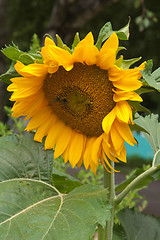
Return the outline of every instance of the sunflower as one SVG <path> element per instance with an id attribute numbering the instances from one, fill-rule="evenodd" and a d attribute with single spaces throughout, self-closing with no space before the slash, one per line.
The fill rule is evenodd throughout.
<path id="1" fill-rule="evenodd" d="M 25 65 L 18 61 L 15 65 L 15 69 L 22 76 L 11 79 L 12 83 L 7 89 L 12 92 L 11 101 L 15 101 L 12 110 L 13 112 L 12 117 L 26 116 L 29 121 L 26 131 L 36 130 L 34 140 L 40 142 L 46 135 L 45 144 L 45 149 L 50 149 L 54 148 L 54 159 L 62 155 L 65 162 L 69 161 L 74 168 L 76 164 L 81 167 L 82 161 L 86 169 L 91 168 L 94 173 L 96 173 L 97 166 L 102 163 L 109 172 L 113 170 L 109 160 L 116 162 L 121 161 L 126 163 L 126 154 L 125 141 L 131 145 L 137 144 L 130 129 L 129 124 L 133 124 L 132 110 L 127 100 L 132 101 L 142 101 L 141 97 L 134 91 L 140 88 L 143 84 L 139 80 L 141 76 L 140 70 L 144 69 L 144 63 L 138 67 L 133 69 L 122 69 L 116 65 L 116 54 L 119 44 L 117 35 L 114 32 L 104 43 L 100 50 L 94 45 L 94 39 L 91 31 L 84 39 L 80 41 L 71 53 L 66 50 L 59 47 L 48 37 L 45 38 L 45 44 L 40 51 L 43 58 L 43 63 L 36 63 Z"/>

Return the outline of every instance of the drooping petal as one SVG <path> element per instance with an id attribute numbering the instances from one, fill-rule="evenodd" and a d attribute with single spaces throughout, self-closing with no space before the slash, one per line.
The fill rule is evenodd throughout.
<path id="1" fill-rule="evenodd" d="M 54 157 L 56 158 L 60 156 L 64 152 L 68 145 L 71 137 L 72 131 L 72 129 L 70 127 L 66 126 L 63 131 L 63 134 L 59 136 L 59 138 L 57 140 L 55 149 L 54 153 Z"/>
<path id="2" fill-rule="evenodd" d="M 115 149 L 115 150 L 117 153 L 118 154 L 120 153 L 124 145 L 124 140 L 121 136 L 117 130 L 115 126 L 115 123 L 114 123 L 111 128 L 111 132 L 110 132 L 112 143 Z"/>
<path id="3" fill-rule="evenodd" d="M 132 123 L 132 111 L 129 105 L 126 101 L 121 101 L 117 103 L 115 109 L 116 115 L 119 120 L 126 123 L 129 123 L 130 120 Z"/>
<path id="4" fill-rule="evenodd" d="M 87 140 L 86 146 L 84 154 L 84 165 L 86 169 L 88 169 L 90 165 L 92 160 L 91 155 L 93 147 L 94 141 L 95 143 L 96 138 L 91 138 Z"/>
<path id="5" fill-rule="evenodd" d="M 108 134 L 112 125 L 114 121 L 116 116 L 115 109 L 114 107 L 111 112 L 105 116 L 105 117 L 102 122 L 102 127 L 105 133 Z"/>
<path id="6" fill-rule="evenodd" d="M 94 164 L 98 164 L 98 156 L 99 158 L 98 154 L 100 147 L 101 144 L 103 139 L 103 135 L 103 134 L 99 136 L 101 137 L 98 137 L 95 141 L 93 145 L 92 154 L 91 156 L 93 161 L 96 163 Z"/>
<path id="7" fill-rule="evenodd" d="M 121 122 L 120 122 L 117 120 L 116 119 L 115 126 L 115 127 L 119 133 L 122 138 L 129 144 L 133 146 L 135 145 L 133 144 L 137 144 L 136 140 L 135 140 L 129 127 L 128 124 Z"/>
<path id="8" fill-rule="evenodd" d="M 70 144 L 69 156 L 69 160 L 72 166 L 72 167 L 76 167 L 75 166 L 80 159 L 82 154 L 83 148 L 83 135 L 81 134 L 76 133 L 72 139 L 72 140 Z"/>

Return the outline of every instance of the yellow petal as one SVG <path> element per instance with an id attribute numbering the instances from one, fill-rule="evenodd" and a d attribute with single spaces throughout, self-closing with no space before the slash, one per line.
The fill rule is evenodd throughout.
<path id="1" fill-rule="evenodd" d="M 84 158 L 84 165 L 86 169 L 88 169 L 92 160 L 91 156 L 92 148 L 93 150 L 93 145 L 96 139 L 97 138 L 89 138 L 91 139 L 87 139 L 86 148 L 85 147 Z"/>
<path id="2" fill-rule="evenodd" d="M 103 130 L 106 134 L 108 134 L 112 125 L 114 121 L 116 116 L 115 113 L 115 108 L 113 108 L 111 112 L 105 116 L 102 122 L 102 126 Z"/>
<path id="3" fill-rule="evenodd" d="M 10 84 L 7 88 L 7 90 L 12 92 L 13 91 L 17 91 L 18 90 L 18 86 L 14 83 L 12 84 Z"/>
<path id="4" fill-rule="evenodd" d="M 109 80 L 113 82 L 114 87 L 115 87 L 122 90 L 127 91 L 132 91 L 137 89 L 141 87 L 142 86 L 142 82 L 138 80 L 141 76 L 140 70 L 142 70 L 144 66 L 144 64 L 142 64 L 137 68 L 131 69 L 127 69 L 123 70 L 123 69 L 116 66 L 111 67 L 108 71 Z"/>
<path id="5" fill-rule="evenodd" d="M 134 77 L 128 77 L 130 76 L 127 77 L 122 79 L 118 81 L 116 81 L 113 83 L 114 87 L 118 88 L 122 90 L 129 91 L 137 90 L 138 89 L 143 85 L 141 81 L 138 80 Z"/>
<path id="6" fill-rule="evenodd" d="M 45 150 L 48 149 L 50 149 L 54 147 L 58 138 L 62 133 L 63 129 L 65 126 L 65 124 L 63 122 L 59 121 L 57 121 L 50 129 L 48 132 L 48 134 L 45 141 Z"/>
<path id="7" fill-rule="evenodd" d="M 114 147 L 117 154 L 119 154 L 121 151 L 124 145 L 124 140 L 121 136 L 117 130 L 117 127 L 116 129 L 115 124 L 113 124 L 111 128 L 110 134 L 111 136 L 112 143 Z"/>
<path id="8" fill-rule="evenodd" d="M 119 44 L 117 35 L 115 34 L 117 33 L 113 33 L 103 45 L 100 51 L 99 57 L 97 63 L 98 66 L 100 66 L 100 68 L 108 70 L 106 69 L 108 69 L 114 65 L 116 57 L 116 52 Z"/>
<path id="9" fill-rule="evenodd" d="M 93 145 L 92 154 L 91 156 L 93 161 L 94 161 L 96 165 L 97 165 L 99 161 L 98 160 L 99 157 L 98 154 L 100 147 L 101 144 L 103 139 L 103 133 L 101 136 L 96 139 Z"/>
<path id="10" fill-rule="evenodd" d="M 127 155 L 126 150 L 125 146 L 124 146 L 119 156 L 118 157 L 119 160 L 126 163 L 127 162 L 126 157 L 126 153 Z"/>
<path id="11" fill-rule="evenodd" d="M 66 149 L 68 145 L 71 138 L 72 129 L 70 127 L 66 126 L 65 126 L 63 130 L 63 134 L 59 136 L 59 138 L 57 140 L 55 149 L 54 154 L 54 158 L 56 158 L 60 156 Z"/>
<path id="12" fill-rule="evenodd" d="M 96 64 L 98 53 L 99 55 L 99 51 L 95 45 L 94 47 L 94 41 L 92 33 L 91 32 L 87 34 L 87 35 L 83 40 L 78 43 L 74 50 L 73 54 L 72 54 L 74 62 L 78 62 L 85 63 L 88 65 L 92 65 Z"/>
<path id="13" fill-rule="evenodd" d="M 137 144 L 136 140 L 135 140 L 129 127 L 128 124 L 120 122 L 117 120 L 116 119 L 115 126 L 116 128 L 119 133 L 124 140 L 129 144 L 133 146 L 135 145 L 133 144 Z"/>
<path id="14" fill-rule="evenodd" d="M 105 42 L 102 47 L 100 51 L 102 54 L 106 53 L 108 49 L 112 49 L 116 54 L 117 49 L 119 45 L 119 41 L 116 33 L 114 32 Z"/>
<path id="15" fill-rule="evenodd" d="M 111 173 L 116 172 L 121 172 L 116 170 L 111 166 L 111 163 L 110 165 L 109 161 L 106 156 L 104 152 L 103 153 L 103 158 L 106 163 L 108 166 L 113 172 L 108 171 Z M 110 158 L 110 160 L 111 160 L 111 159 Z"/>
<path id="16" fill-rule="evenodd" d="M 132 111 L 129 105 L 126 101 L 121 101 L 117 103 L 115 108 L 116 114 L 116 115 L 120 121 L 127 123 L 129 123 L 130 119 L 132 122 Z"/>
<path id="17" fill-rule="evenodd" d="M 49 118 L 51 117 L 51 111 L 50 107 L 47 107 L 43 109 L 39 112 L 33 116 L 28 125 L 26 129 L 28 131 L 35 129 L 42 124 Z"/>
<path id="18" fill-rule="evenodd" d="M 26 119 L 30 119 L 30 118 L 48 105 L 48 102 L 43 92 L 38 92 L 40 93 L 29 98 L 31 99 L 29 100 L 24 99 L 24 102 L 22 100 L 22 104 L 23 102 L 25 107 L 25 115 L 27 115 Z M 38 96 L 38 100 L 37 102 L 37 98 Z"/>
<path id="19" fill-rule="evenodd" d="M 44 78 L 39 78 L 35 77 L 31 78 L 21 77 L 15 77 L 17 78 L 13 78 L 10 80 L 14 83 L 19 87 L 26 88 L 24 87 L 29 88 L 34 87 L 38 87 L 40 85 L 41 87 L 44 80 Z"/>
<path id="20" fill-rule="evenodd" d="M 69 157 L 69 162 L 71 163 L 72 167 L 76 167 L 75 166 L 79 161 L 81 157 L 83 149 L 83 135 L 81 134 L 76 133 L 72 139 L 72 140 L 70 144 Z"/>
<path id="21" fill-rule="evenodd" d="M 34 88 L 36 87 L 32 88 L 20 88 L 12 94 L 11 98 L 9 99 L 12 101 L 21 100 L 28 97 L 31 97 L 32 95 L 40 93 L 40 90 L 38 89 L 42 86 L 40 86 L 37 88 L 38 87 Z"/>
<path id="22" fill-rule="evenodd" d="M 18 61 L 17 62 L 14 66 L 15 70 L 21 75 L 25 77 L 27 77 L 31 75 L 27 73 L 21 73 L 21 70 L 26 66 L 24 64 Z"/>
<path id="23" fill-rule="evenodd" d="M 56 45 L 52 39 L 48 37 L 45 37 L 45 47 L 47 45 L 51 45 L 55 46 Z"/>
<path id="24" fill-rule="evenodd" d="M 113 99 L 116 103 L 117 102 L 125 100 L 136 101 L 142 102 L 143 100 L 138 94 L 132 91 L 130 92 L 122 91 L 117 89 L 112 91 L 116 92 L 115 93 L 113 97 Z"/>
<path id="25" fill-rule="evenodd" d="M 67 71 L 69 71 L 73 68 L 73 64 L 72 55 L 67 51 L 63 49 L 56 46 L 51 46 L 52 55 L 56 61 L 57 61 L 59 66 L 63 66 Z"/>
<path id="26" fill-rule="evenodd" d="M 56 123 L 56 118 L 57 117 L 53 116 L 49 118 L 48 118 L 44 123 L 40 125 L 36 131 L 35 135 L 34 136 L 34 140 L 40 142 L 42 142 L 43 137 L 47 135 L 48 132 L 52 125 Z"/>
<path id="27" fill-rule="evenodd" d="M 24 66 L 23 70 L 22 68 L 20 72 L 21 76 L 23 73 L 23 75 L 25 74 L 29 74 L 37 77 L 41 77 L 45 76 L 48 72 L 48 66 L 44 64 L 32 63 L 34 64 L 30 64 L 26 66 Z"/>
<path id="28" fill-rule="evenodd" d="M 93 161 L 89 164 L 91 165 L 89 166 L 95 175 L 96 175 L 97 166 Z"/>
<path id="29" fill-rule="evenodd" d="M 110 147 L 109 146 L 106 141 L 103 141 L 102 144 L 103 150 L 105 154 L 106 154 L 109 159 L 115 162 L 118 162 L 116 158 L 112 153 L 112 151 Z"/>

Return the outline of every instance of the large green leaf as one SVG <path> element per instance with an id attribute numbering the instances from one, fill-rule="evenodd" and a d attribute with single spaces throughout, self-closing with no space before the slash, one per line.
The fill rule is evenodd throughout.
<path id="1" fill-rule="evenodd" d="M 10 83 L 10 80 L 11 78 L 19 76 L 19 75 L 16 71 L 14 67 L 14 63 L 15 65 L 16 61 L 19 61 L 26 65 L 31 64 L 35 62 L 42 63 L 42 56 L 37 52 L 33 52 L 33 50 L 37 50 L 35 49 L 33 49 L 37 47 L 35 39 L 33 42 L 32 49 L 32 52 L 24 52 L 19 49 L 18 46 L 16 46 L 13 42 L 13 45 L 6 46 L 6 47 L 2 49 L 2 53 L 8 58 L 13 61 L 7 72 L 0 75 L 0 79 L 8 84 Z"/>
<path id="2" fill-rule="evenodd" d="M 73 177 L 66 173 L 61 172 L 55 168 L 53 166 L 53 171 L 52 178 L 54 186 L 62 193 L 68 193 L 73 190 L 73 189 L 82 185 L 82 183 Z"/>
<path id="3" fill-rule="evenodd" d="M 17 61 L 18 60 L 25 64 L 29 64 L 34 62 L 35 59 L 29 54 L 20 50 L 19 51 L 18 45 L 17 47 L 14 43 L 12 47 L 11 45 L 4 47 L 6 48 L 2 49 L 2 52 L 5 56 L 13 61 Z"/>
<path id="4" fill-rule="evenodd" d="M 96 44 L 97 48 L 100 49 L 101 45 L 106 39 L 110 37 L 113 32 L 114 32 L 112 28 L 111 22 L 107 22 L 101 29 L 99 33 L 98 38 Z M 129 21 L 124 27 L 117 31 L 115 31 L 118 36 L 119 39 L 124 40 L 128 40 L 129 36 L 129 30 L 130 18 Z"/>
<path id="5" fill-rule="evenodd" d="M 8 179 L 19 178 L 31 178 L 41 180 L 48 182 L 52 182 L 53 155 L 53 151 L 49 150 L 45 151 L 43 144 L 33 141 L 33 134 L 26 134 L 22 136 L 18 136 L 12 135 L 0 138 L 0 182 Z"/>
<path id="6" fill-rule="evenodd" d="M 10 240 L 32 240 L 30 239 L 39 240 L 61 240 L 59 239 L 68 240 L 88 240 L 94 233 L 96 225 L 97 224 L 105 225 L 105 221 L 109 220 L 110 214 L 109 207 L 106 203 L 107 190 L 101 187 L 88 185 L 84 185 L 77 188 L 68 194 L 62 194 L 54 187 L 41 181 L 26 179 L 15 179 L 6 181 L 0 183 L 0 233 L 1 239 Z"/>
<path id="7" fill-rule="evenodd" d="M 150 118 L 150 115 L 149 115 L 145 117 L 140 116 L 135 119 L 134 122 L 138 125 L 144 128 L 149 134 L 145 133 L 145 132 L 143 133 L 145 137 L 151 146 L 154 154 L 160 149 L 160 123 L 158 121 L 158 115 L 156 115 L 152 114 Z"/>
<path id="8" fill-rule="evenodd" d="M 141 72 L 143 77 L 145 81 L 145 85 L 150 87 L 158 91 L 160 91 L 160 67 L 157 69 L 152 73 L 151 72 L 153 64 L 151 60 L 149 60 L 145 65 L 145 69 L 142 71 Z"/>
<path id="9" fill-rule="evenodd" d="M 127 236 L 127 240 L 159 240 L 160 238 L 160 222 L 155 218 L 151 216 L 147 216 L 142 214 L 142 213 L 135 212 L 126 208 L 118 213 L 118 217 L 119 219 L 121 224 L 125 231 Z"/>
<path id="10" fill-rule="evenodd" d="M 14 67 L 15 63 L 15 61 L 12 61 L 12 62 L 8 70 L 6 70 L 8 71 L 0 75 L 0 80 L 8 84 L 12 83 L 11 82 L 10 79 L 15 77 L 19 77 L 20 76 L 16 71 Z"/>

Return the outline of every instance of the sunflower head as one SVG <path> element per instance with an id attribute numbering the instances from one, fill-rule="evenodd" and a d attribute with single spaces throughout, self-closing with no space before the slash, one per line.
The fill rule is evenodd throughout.
<path id="1" fill-rule="evenodd" d="M 30 120 L 26 129 L 29 131 L 36 130 L 34 140 L 41 142 L 46 135 L 45 144 L 45 149 L 49 149 L 54 148 L 54 157 L 63 156 L 65 162 L 69 161 L 73 167 L 77 164 L 80 167 L 83 162 L 86 169 L 91 168 L 95 174 L 98 165 L 102 163 L 109 172 L 113 170 L 108 159 L 115 162 L 121 161 L 126 162 L 126 156 L 125 141 L 132 145 L 137 144 L 131 132 L 129 125 L 133 123 L 132 109 L 128 102 L 133 101 L 142 101 L 141 97 L 134 91 L 138 89 L 142 86 L 140 79 L 141 75 L 140 70 L 144 70 L 144 63 L 138 67 L 133 69 L 124 69 L 117 64 L 116 55 L 118 49 L 119 43 L 116 33 L 113 33 L 105 42 L 100 50 L 94 45 L 94 39 L 91 31 L 84 39 L 79 42 L 72 52 L 69 52 L 65 49 L 59 47 L 48 37 L 45 38 L 45 43 L 41 50 L 41 54 L 43 58 L 43 63 L 36 63 L 25 65 L 18 61 L 15 66 L 16 71 L 20 74 L 20 77 L 12 78 L 12 83 L 7 89 L 12 92 L 11 101 L 15 101 L 12 109 L 14 117 L 24 116 Z"/>

